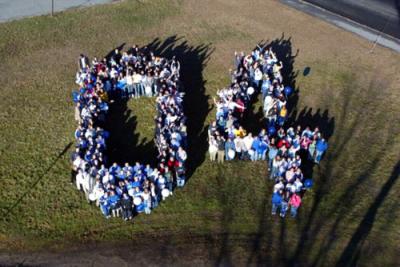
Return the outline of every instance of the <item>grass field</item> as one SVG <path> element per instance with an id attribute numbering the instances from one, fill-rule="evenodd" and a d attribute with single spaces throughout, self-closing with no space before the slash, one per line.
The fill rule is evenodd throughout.
<path id="1" fill-rule="evenodd" d="M 1 251 L 60 250 L 83 243 L 137 240 L 141 238 L 161 240 L 170 239 L 184 247 L 199 246 L 194 240 L 202 240 L 205 254 L 216 263 L 235 263 L 283 265 L 329 266 L 333 265 L 396 266 L 400 258 L 400 210 L 398 206 L 400 155 L 400 55 L 379 46 L 370 54 L 371 43 L 274 1 L 188 0 L 171 1 L 154 0 L 150 1 L 124 1 L 113 4 L 63 12 L 54 17 L 44 16 L 0 24 L 0 196 L 0 247 Z M 149 216 L 137 216 L 133 224 L 117 219 L 105 220 L 97 208 L 86 203 L 83 195 L 70 184 L 69 155 L 75 127 L 73 106 L 70 95 L 75 88 L 74 79 L 79 53 L 101 57 L 122 44 L 126 48 L 136 43 L 149 46 L 162 56 L 176 55 L 182 61 L 182 79 L 187 91 L 185 109 L 187 114 L 190 140 L 190 179 L 184 189 L 178 191 Z M 250 51 L 258 42 L 271 44 L 285 65 L 284 79 L 299 91 L 291 101 L 291 122 L 318 125 L 329 139 L 330 147 L 321 165 L 310 170 L 316 182 L 312 192 L 306 194 L 297 220 L 273 218 L 270 214 L 271 183 L 265 179 L 267 172 L 265 163 L 233 162 L 217 165 L 207 159 L 206 127 L 215 114 L 211 101 L 217 90 L 229 83 L 228 69 L 232 67 L 234 50 Z M 120 162 L 152 159 L 154 99 L 140 99 L 115 107 L 110 115 L 111 143 L 114 149 L 109 156 Z M 246 128 L 256 131 L 260 128 L 261 113 L 257 102 L 248 117 Z M 311 70 L 308 75 L 302 71 L 307 67 Z"/>

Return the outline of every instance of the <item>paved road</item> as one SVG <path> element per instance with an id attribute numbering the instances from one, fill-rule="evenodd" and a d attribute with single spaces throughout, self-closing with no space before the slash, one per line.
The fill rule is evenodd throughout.
<path id="1" fill-rule="evenodd" d="M 400 0 L 279 0 L 291 7 L 326 21 L 343 29 L 354 33 L 370 41 L 371 43 L 371 50 L 368 52 L 372 52 L 376 44 L 382 45 L 400 53 L 400 25 L 398 13 L 400 9 L 398 8 Z"/>
<path id="2" fill-rule="evenodd" d="M 42 15 L 51 13 L 51 6 L 52 0 L 0 0 L 0 22 L 18 19 L 26 17 Z M 54 11 L 57 12 L 65 10 L 69 8 L 83 6 L 87 6 L 95 4 L 102 4 L 112 2 L 112 0 L 54 0 Z"/>
<path id="3" fill-rule="evenodd" d="M 376 30 L 381 31 L 400 40 L 400 0 L 302 0 L 308 2 L 345 17 L 349 18 L 354 21 L 372 28 Z"/>

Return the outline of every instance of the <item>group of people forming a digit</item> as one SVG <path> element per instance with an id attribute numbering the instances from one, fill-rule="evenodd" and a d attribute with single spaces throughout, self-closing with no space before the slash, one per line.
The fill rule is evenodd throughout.
<path id="1" fill-rule="evenodd" d="M 72 177 L 75 181 L 78 190 L 83 190 L 88 201 L 96 203 L 106 218 L 122 216 L 124 220 L 131 220 L 135 214 L 144 212 L 148 214 L 164 199 L 170 195 L 175 187 L 181 187 L 185 184 L 186 176 L 185 164 L 187 157 L 186 148 L 187 141 L 186 118 L 183 112 L 183 94 L 179 78 L 180 63 L 174 58 L 170 60 L 156 56 L 146 48 L 140 49 L 136 45 L 126 52 L 115 51 L 109 56 L 101 60 L 94 59 L 90 62 L 86 56 L 82 55 L 79 59 L 79 70 L 76 76 L 76 82 L 80 88 L 78 92 L 73 92 L 73 99 L 75 103 L 75 119 L 78 123 L 78 127 L 75 133 L 76 147 L 71 157 L 73 172 Z M 156 96 L 155 137 L 155 142 L 158 153 L 158 165 L 153 168 L 148 165 L 144 166 L 138 162 L 133 165 L 126 163 L 122 165 L 107 162 L 107 140 L 110 134 L 106 129 L 107 111 L 120 100 L 124 98 L 137 98 L 141 96 Z"/>
<path id="2" fill-rule="evenodd" d="M 249 55 L 235 52 L 235 69 L 231 71 L 231 85 L 217 92 L 217 99 L 213 98 L 216 109 L 216 120 L 211 123 L 208 131 L 210 160 L 220 163 L 233 160 L 249 160 L 253 161 L 264 160 L 268 162 L 269 178 L 275 182 L 272 198 L 272 216 L 279 212 L 281 217 L 285 217 L 290 206 L 290 215 L 296 218 L 298 209 L 301 204 L 304 191 L 312 186 L 312 180 L 304 177 L 302 170 L 302 160 L 309 160 L 318 164 L 328 147 L 327 141 L 323 137 L 318 127 L 312 130 L 308 127 L 302 128 L 301 126 L 289 127 L 285 125 L 288 115 L 287 102 L 293 91 L 291 87 L 283 85 L 284 81 L 281 72 L 284 64 L 279 61 L 271 48 L 262 48 L 258 46 Z M 241 125 L 243 117 L 253 98 L 257 98 L 261 91 L 263 102 L 263 108 L 266 125 L 258 134 L 247 133 Z M 300 156 L 302 149 L 308 155 L 305 159 Z"/>

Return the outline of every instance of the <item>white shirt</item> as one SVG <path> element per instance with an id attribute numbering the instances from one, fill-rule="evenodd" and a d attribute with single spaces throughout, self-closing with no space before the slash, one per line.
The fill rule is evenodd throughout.
<path id="1" fill-rule="evenodd" d="M 262 78 L 262 73 L 260 69 L 258 68 L 256 69 L 254 74 L 255 74 L 254 78 L 256 81 L 260 81 Z"/>
<path id="2" fill-rule="evenodd" d="M 210 140 L 209 143 L 209 151 L 210 153 L 214 153 L 217 152 L 218 149 L 217 144 L 215 140 Z"/>
<path id="3" fill-rule="evenodd" d="M 274 185 L 274 190 L 273 188 L 274 193 L 279 191 L 284 188 L 284 186 L 282 182 L 280 182 Z"/>
<path id="4" fill-rule="evenodd" d="M 73 167 L 74 165 L 75 169 L 82 167 L 82 166 L 84 163 L 85 162 L 81 159 L 82 158 L 78 156 L 73 162 Z"/>
<path id="5" fill-rule="evenodd" d="M 133 83 L 133 77 L 131 75 L 127 75 L 129 76 L 126 76 L 126 81 L 127 85 L 132 85 Z"/>
<path id="6" fill-rule="evenodd" d="M 296 192 L 296 187 L 292 184 L 288 184 L 287 183 L 286 188 L 292 193 Z"/>
<path id="7" fill-rule="evenodd" d="M 84 118 L 88 117 L 89 119 L 91 116 L 91 114 L 89 110 L 85 107 L 85 108 L 82 109 L 81 113 L 81 117 Z"/>
<path id="8" fill-rule="evenodd" d="M 178 153 L 179 156 L 184 162 L 187 158 L 187 153 L 183 150 L 179 150 Z"/>
<path id="9" fill-rule="evenodd" d="M 102 179 L 102 183 L 105 184 L 109 182 L 112 178 L 112 177 L 109 173 L 105 175 L 104 175 Z"/>
<path id="10" fill-rule="evenodd" d="M 248 135 L 247 136 L 243 138 L 243 141 L 245 146 L 247 150 L 250 150 L 252 147 L 253 142 L 254 138 Z"/>
<path id="11" fill-rule="evenodd" d="M 296 180 L 293 185 L 294 185 L 296 192 L 298 192 L 302 189 L 303 185 L 302 182 Z"/>

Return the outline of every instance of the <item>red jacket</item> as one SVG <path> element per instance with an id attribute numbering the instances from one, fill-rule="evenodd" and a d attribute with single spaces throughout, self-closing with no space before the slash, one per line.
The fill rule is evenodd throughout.
<path id="1" fill-rule="evenodd" d="M 168 160 L 167 165 L 171 171 L 172 170 L 173 170 L 179 166 L 179 162 L 175 160 L 171 161 L 172 160 Z"/>
<path id="2" fill-rule="evenodd" d="M 297 208 L 301 205 L 301 201 L 302 201 L 300 196 L 296 194 L 293 194 L 290 199 L 289 204 L 294 207 Z"/>

